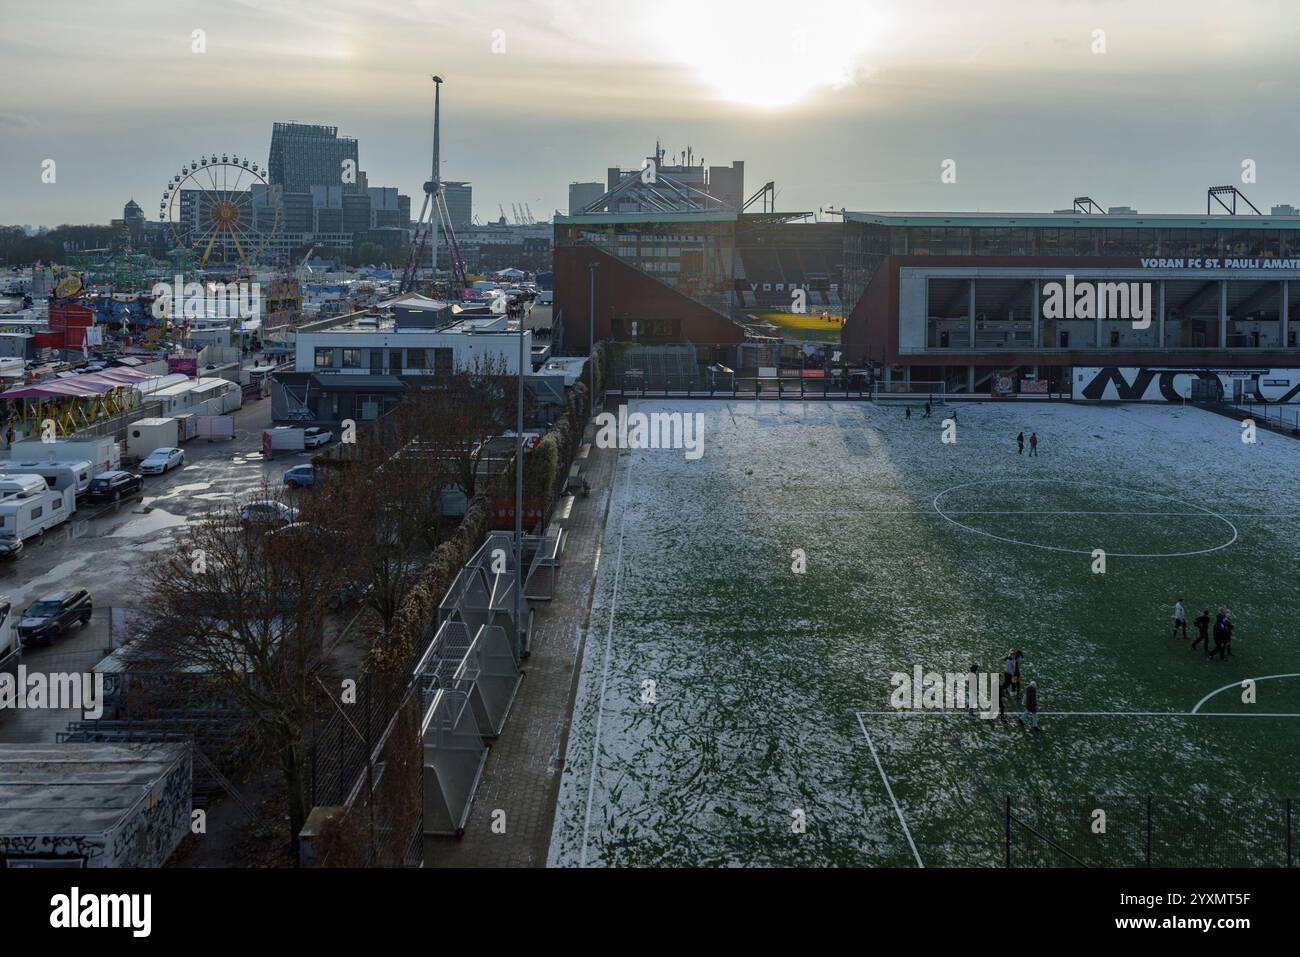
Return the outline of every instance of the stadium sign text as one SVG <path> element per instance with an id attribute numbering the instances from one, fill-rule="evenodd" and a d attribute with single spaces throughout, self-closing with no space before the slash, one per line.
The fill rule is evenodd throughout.
<path id="1" fill-rule="evenodd" d="M 1273 269 L 1300 269 L 1300 259 L 1289 258 L 1285 259 L 1279 258 L 1193 258 L 1143 258 L 1139 260 L 1142 268 L 1161 269 L 1254 269 L 1264 270 Z"/>

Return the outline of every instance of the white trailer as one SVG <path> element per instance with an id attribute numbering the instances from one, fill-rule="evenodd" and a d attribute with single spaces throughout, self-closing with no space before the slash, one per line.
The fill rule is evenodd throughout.
<path id="1" fill-rule="evenodd" d="M 128 454 L 135 459 L 144 459 L 154 450 L 160 448 L 176 448 L 179 444 L 179 428 L 176 418 L 142 418 L 131 424 L 128 429 Z"/>
<path id="2" fill-rule="evenodd" d="M 45 478 L 47 485 L 58 490 L 71 486 L 76 497 L 81 497 L 88 489 L 94 474 L 93 465 L 88 461 L 64 461 L 48 462 L 11 460 L 5 467 L 12 474 L 36 475 Z"/>
<path id="3" fill-rule="evenodd" d="M 115 439 L 108 436 L 57 438 L 49 442 L 38 439 L 29 439 L 16 442 L 9 452 L 9 462 L 67 462 L 90 461 L 94 475 L 120 468 L 121 452 Z M 9 463 L 0 462 L 0 468 L 8 469 Z"/>
<path id="4" fill-rule="evenodd" d="M 50 489 L 41 476 L 4 474 L 0 476 L 0 536 L 25 540 L 67 521 L 75 511 L 75 494 L 71 486 L 61 490 Z"/>
<path id="5" fill-rule="evenodd" d="M 263 448 L 275 451 L 303 451 L 305 447 L 304 429 L 295 427 L 276 427 L 263 432 Z"/>
<path id="6" fill-rule="evenodd" d="M 233 417 L 228 415 L 218 416 L 196 416 L 196 436 L 211 441 L 218 439 L 234 439 L 234 424 Z"/>
<path id="7" fill-rule="evenodd" d="M 0 594 L 0 672 L 17 673 L 17 666 L 21 660 L 21 648 L 15 625 L 20 612 L 14 608 L 10 596 Z"/>

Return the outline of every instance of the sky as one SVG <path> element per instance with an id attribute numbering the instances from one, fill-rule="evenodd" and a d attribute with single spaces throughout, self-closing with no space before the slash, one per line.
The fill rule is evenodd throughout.
<path id="1" fill-rule="evenodd" d="M 106 223 L 133 196 L 152 219 L 169 178 L 199 155 L 230 152 L 265 164 L 273 121 L 326 123 L 359 140 L 360 162 L 372 185 L 397 186 L 418 200 L 431 166 L 433 72 L 443 76 L 442 175 L 473 182 L 475 212 L 486 220 L 525 202 L 539 220 L 566 209 L 569 182 L 604 180 L 607 166 L 637 168 L 660 140 L 669 160 L 688 146 L 710 166 L 745 160 L 747 193 L 775 180 L 778 209 L 1050 211 L 1081 195 L 1150 213 L 1204 211 L 1207 186 L 1236 184 L 1262 210 L 1282 201 L 1300 205 L 1300 126 L 1297 121 L 1300 25 L 1292 0 L 964 0 L 652 0 L 170 0 L 0 0 L 0 224 Z"/>

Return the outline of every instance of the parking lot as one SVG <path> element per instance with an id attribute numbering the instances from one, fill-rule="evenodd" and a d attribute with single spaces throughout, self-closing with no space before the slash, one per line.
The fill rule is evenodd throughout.
<path id="1" fill-rule="evenodd" d="M 41 537 L 30 539 L 16 559 L 0 562 L 0 594 L 12 601 L 15 615 L 42 596 L 66 588 L 85 587 L 91 594 L 95 609 L 91 624 L 62 635 L 51 647 L 25 650 L 22 663 L 31 671 L 63 672 L 88 670 L 111 649 L 110 608 L 138 608 L 144 603 L 145 568 L 154 557 L 169 548 L 186 524 L 199 520 L 207 511 L 255 492 L 264 481 L 277 490 L 288 467 L 310 460 L 311 452 L 276 452 L 270 461 L 261 452 L 261 431 L 270 425 L 271 401 L 263 398 L 234 412 L 235 438 L 210 442 L 198 439 L 184 443 L 185 465 L 164 475 L 145 476 L 143 493 L 113 505 L 80 505 L 72 519 Z M 0 714 L 0 741 L 50 741 L 77 713 L 19 711 Z"/>

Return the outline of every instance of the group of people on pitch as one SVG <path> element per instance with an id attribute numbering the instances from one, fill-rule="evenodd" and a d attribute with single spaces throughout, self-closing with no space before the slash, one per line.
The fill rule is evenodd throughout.
<path id="1" fill-rule="evenodd" d="M 1021 661 L 1024 652 L 1017 648 L 1011 648 L 1006 655 L 999 686 L 999 717 L 1005 721 L 1006 708 L 1003 701 L 1009 693 L 1020 704 L 1023 699 L 1024 708 L 1017 718 L 1022 722 L 1030 725 L 1035 731 L 1040 730 L 1038 723 L 1038 699 L 1036 682 L 1031 680 L 1022 692 Z M 972 672 L 977 672 L 977 665 L 972 665 Z"/>
<path id="2" fill-rule="evenodd" d="M 1212 658 L 1217 654 L 1220 660 L 1232 655 L 1231 646 L 1235 625 L 1231 611 L 1221 606 L 1212 620 L 1209 609 L 1205 609 L 1193 622 L 1198 631 L 1198 638 L 1190 645 L 1193 651 L 1199 644 L 1204 647 L 1206 656 Z M 1180 630 L 1185 641 L 1188 637 L 1186 625 L 1186 610 L 1184 599 L 1180 597 L 1175 603 L 1173 613 L 1173 638 L 1178 639 Z M 1210 643 L 1211 631 L 1211 622 L 1213 622 L 1213 647 Z"/>

